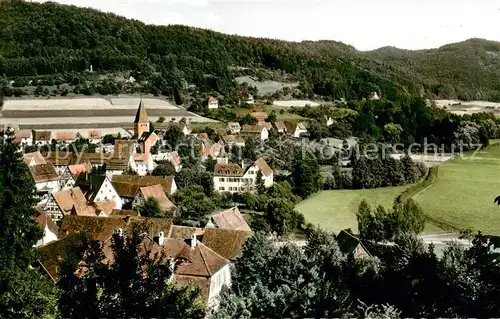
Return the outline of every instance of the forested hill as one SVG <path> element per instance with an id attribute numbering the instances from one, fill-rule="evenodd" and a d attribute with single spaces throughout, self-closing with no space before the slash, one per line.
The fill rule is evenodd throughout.
<path id="1" fill-rule="evenodd" d="M 153 26 L 100 11 L 50 3 L 40 4 L 15 0 L 0 3 L 0 73 L 10 78 L 50 74 L 65 74 L 83 72 L 92 64 L 96 71 L 138 71 L 142 77 L 155 85 L 158 91 L 168 94 L 186 83 L 227 94 L 234 85 L 233 80 L 237 75 L 234 66 L 250 68 L 247 73 L 257 70 L 268 70 L 278 74 L 284 74 L 300 82 L 300 89 L 304 95 L 310 97 L 315 94 L 329 98 L 362 98 L 375 91 L 391 99 L 404 92 L 437 94 L 441 97 L 455 97 L 459 94 L 473 98 L 478 96 L 484 99 L 496 97 L 496 89 L 500 93 L 500 78 L 491 76 L 499 71 L 495 47 L 486 48 L 486 42 L 474 40 L 482 50 L 453 45 L 449 49 L 409 52 L 388 56 L 384 51 L 360 52 L 350 46 L 334 41 L 306 41 L 301 43 L 227 35 L 211 31 L 181 26 Z M 463 78 L 470 74 L 474 75 L 472 79 Z M 481 52 L 488 52 L 483 60 Z"/>

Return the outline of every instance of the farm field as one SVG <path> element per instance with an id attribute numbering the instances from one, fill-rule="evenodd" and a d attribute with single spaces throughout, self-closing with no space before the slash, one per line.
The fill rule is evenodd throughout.
<path id="1" fill-rule="evenodd" d="M 374 189 L 352 190 L 335 190 L 323 191 L 313 195 L 296 206 L 296 210 L 305 215 L 306 221 L 325 229 L 332 231 L 337 232 L 343 229 L 350 228 L 357 233 L 357 228 L 356 213 L 359 203 L 365 198 L 372 207 L 380 205 L 387 207 L 391 207 L 394 200 L 399 194 L 405 190 L 407 186 L 393 187 Z"/>
<path id="2" fill-rule="evenodd" d="M 439 167 L 437 180 L 433 185 L 417 194 L 414 198 L 422 207 L 424 211 L 429 217 L 458 229 L 468 228 L 481 231 L 487 234 L 500 234 L 500 207 L 494 204 L 493 200 L 500 194 L 500 144 L 495 144 L 480 152 L 474 158 L 459 157 L 445 163 Z"/>

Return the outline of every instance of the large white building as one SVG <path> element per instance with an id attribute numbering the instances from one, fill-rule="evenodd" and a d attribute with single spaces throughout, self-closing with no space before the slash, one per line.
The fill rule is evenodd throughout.
<path id="1" fill-rule="evenodd" d="M 259 171 L 262 175 L 263 185 L 267 188 L 273 186 L 273 171 L 265 161 L 263 158 L 260 158 L 251 165 L 246 168 L 244 168 L 237 164 L 219 163 L 215 166 L 213 179 L 214 185 L 214 190 L 222 193 L 227 192 L 231 193 L 244 192 L 249 192 L 254 191 L 257 184 L 257 176 Z"/>

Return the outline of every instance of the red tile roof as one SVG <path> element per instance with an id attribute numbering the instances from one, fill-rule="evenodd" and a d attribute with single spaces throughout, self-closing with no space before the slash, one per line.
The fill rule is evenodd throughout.
<path id="1" fill-rule="evenodd" d="M 150 198 L 152 198 L 156 199 L 159 203 L 160 207 L 162 211 L 167 211 L 174 207 L 174 205 L 167 197 L 163 188 L 160 184 L 156 184 L 158 185 L 140 187 L 140 191 L 146 200 Z"/>
<path id="2" fill-rule="evenodd" d="M 236 230 L 251 231 L 251 229 L 237 207 L 234 207 L 229 209 L 222 211 L 212 216 L 215 225 L 219 228 Z"/>
<path id="3" fill-rule="evenodd" d="M 216 165 L 214 169 L 214 176 L 226 176 L 230 177 L 234 176 L 235 177 L 239 177 L 243 176 L 243 170 L 239 165 L 235 164 L 216 164 Z"/>

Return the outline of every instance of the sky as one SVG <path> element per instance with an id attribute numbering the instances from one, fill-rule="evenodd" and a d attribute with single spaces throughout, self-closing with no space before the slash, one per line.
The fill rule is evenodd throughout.
<path id="1" fill-rule="evenodd" d="M 360 50 L 371 50 L 384 46 L 393 46 L 405 49 L 423 49 L 439 47 L 445 44 L 463 41 L 470 38 L 483 38 L 500 42 L 500 1 L 469 0 L 471 1 L 427 0 L 372 1 L 344 0 L 52 0 L 61 3 L 94 8 L 157 25 L 180 24 L 210 29 L 230 34 L 281 39 L 292 41 L 313 40 L 335 40 L 351 45 Z M 33 0 L 39 2 L 46 2 L 43 0 Z"/>

